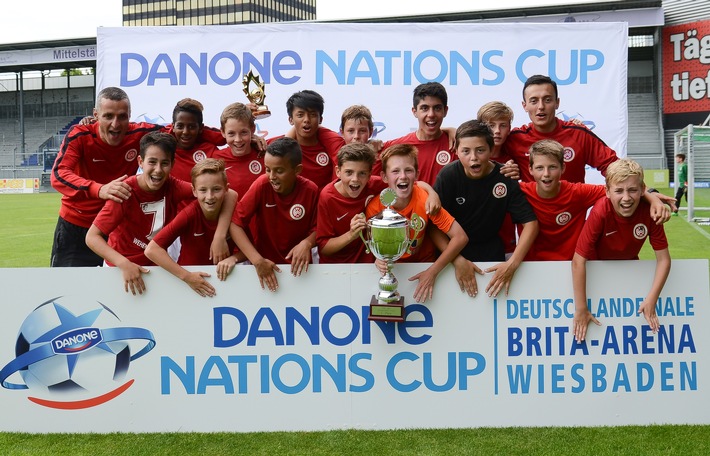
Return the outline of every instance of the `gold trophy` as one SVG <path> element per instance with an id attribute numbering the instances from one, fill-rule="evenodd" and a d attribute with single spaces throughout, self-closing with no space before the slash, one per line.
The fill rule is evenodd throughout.
<path id="1" fill-rule="evenodd" d="M 261 119 L 269 117 L 271 114 L 264 102 L 265 98 L 265 84 L 260 79 L 259 75 L 254 75 L 251 69 L 243 78 L 242 82 L 243 86 L 243 90 L 250 102 L 257 106 L 257 110 L 253 113 L 256 120 L 257 119 Z"/>
<path id="2" fill-rule="evenodd" d="M 380 195 L 380 200 L 385 207 L 383 211 L 368 220 L 366 229 L 367 233 L 367 240 L 360 231 L 360 236 L 366 246 L 366 250 L 373 253 L 376 258 L 387 263 L 387 272 L 379 279 L 379 292 L 377 296 L 372 296 L 368 320 L 404 322 L 404 299 L 397 290 L 398 282 L 392 271 L 394 263 L 406 253 L 411 253 L 411 244 L 423 227 L 423 221 L 417 214 L 413 214 L 411 222 L 390 207 L 396 203 L 396 195 L 392 189 L 384 189 Z M 410 234 L 410 227 L 414 232 Z"/>

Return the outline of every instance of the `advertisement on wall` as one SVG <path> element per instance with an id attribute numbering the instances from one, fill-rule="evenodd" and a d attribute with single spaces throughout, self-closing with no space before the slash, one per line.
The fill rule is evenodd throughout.
<path id="1" fill-rule="evenodd" d="M 180 27 L 102 28 L 98 29 L 97 88 L 116 86 L 124 88 L 131 98 L 133 120 L 169 124 L 176 101 L 186 97 L 197 99 L 205 106 L 205 125 L 219 126 L 219 114 L 229 102 L 246 102 L 241 78 L 251 70 L 265 82 L 265 101 L 273 115 L 257 122 L 257 133 L 271 137 L 283 134 L 290 128 L 285 103 L 293 93 L 306 89 L 318 91 L 325 99 L 324 126 L 337 131 L 344 108 L 356 104 L 367 105 L 373 113 L 376 137 L 385 140 L 405 135 L 418 127 L 412 112 L 412 91 L 419 83 L 439 81 L 447 88 L 449 111 L 443 125 L 453 127 L 475 117 L 480 105 L 497 99 L 515 109 L 514 126 L 530 122 L 521 105 L 523 82 L 535 73 L 549 75 L 558 82 L 561 103 L 557 115 L 563 119 L 579 118 L 622 157 L 626 155 L 627 117 L 627 25 L 623 23 L 491 24 L 348 24 L 296 23 L 228 26 Z"/>
<path id="2" fill-rule="evenodd" d="M 681 128 L 691 124 L 701 124 L 710 113 L 710 20 L 705 20 L 674 26 L 664 27 L 662 35 L 663 89 L 663 110 L 666 128 Z"/>
<path id="3" fill-rule="evenodd" d="M 395 265 L 407 311 L 405 323 L 367 321 L 369 302 L 377 288 L 378 274 L 373 265 L 314 265 L 300 278 L 282 272 L 278 292 L 262 291 L 252 266 L 238 266 L 225 282 L 216 281 L 214 267 L 192 268 L 211 273 L 217 296 L 203 299 L 169 273 L 155 267 L 145 276 L 147 292 L 136 297 L 124 292 L 120 269 L 114 268 L 1 269 L 2 283 L 10 283 L 0 324 L 0 398 L 6 411 L 0 419 L 1 431 L 41 432 L 294 431 L 340 429 L 453 428 L 488 426 L 563 426 L 680 423 L 710 424 L 710 410 L 697 406 L 710 400 L 710 335 L 708 331 L 708 260 L 676 260 L 656 308 L 663 327 L 654 335 L 636 310 L 652 284 L 654 261 L 589 262 L 588 304 L 603 326 L 591 325 L 585 342 L 575 343 L 570 331 L 573 309 L 570 262 L 524 263 L 517 272 L 509 295 L 468 297 L 459 291 L 451 267 L 444 270 L 437 280 L 433 301 L 418 303 L 411 298 L 416 284 L 407 280 L 427 266 L 419 264 Z M 479 276 L 479 288 L 483 290 L 491 275 Z"/>

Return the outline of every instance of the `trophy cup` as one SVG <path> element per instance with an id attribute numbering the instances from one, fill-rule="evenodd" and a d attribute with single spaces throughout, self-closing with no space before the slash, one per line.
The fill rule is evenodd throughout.
<path id="1" fill-rule="evenodd" d="M 257 110 L 254 114 L 255 119 L 261 119 L 269 117 L 271 114 L 264 102 L 265 98 L 265 84 L 260 79 L 259 75 L 254 75 L 251 69 L 243 78 L 242 82 L 243 86 L 243 90 L 249 101 L 257 106 Z"/>
<path id="2" fill-rule="evenodd" d="M 366 246 L 366 250 L 374 255 L 377 259 L 387 262 L 387 272 L 379 279 L 379 291 L 376 296 L 372 296 L 368 320 L 399 322 L 404 321 L 404 299 L 397 290 L 398 280 L 392 273 L 393 264 L 406 253 L 410 252 L 411 242 L 422 228 L 423 222 L 417 214 L 413 215 L 419 220 L 411 222 L 390 207 L 396 202 L 396 195 L 392 189 L 384 189 L 380 195 L 380 200 L 385 207 L 383 211 L 368 220 L 366 230 L 368 235 L 366 240 L 361 231 L 360 236 Z M 410 239 L 410 226 L 415 230 Z"/>

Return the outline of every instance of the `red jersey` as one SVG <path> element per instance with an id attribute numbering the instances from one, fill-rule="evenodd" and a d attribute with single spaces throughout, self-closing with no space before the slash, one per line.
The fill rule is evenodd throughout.
<path id="1" fill-rule="evenodd" d="M 557 118 L 557 125 L 551 133 L 541 133 L 534 129 L 532 123 L 515 129 L 511 132 L 503 145 L 503 150 L 519 165 L 522 182 L 534 182 L 529 169 L 529 150 L 532 144 L 542 139 L 552 139 L 558 141 L 564 148 L 565 171 L 562 177 L 569 182 L 585 182 L 585 165 L 589 165 L 597 169 L 604 175 L 608 166 L 618 159 L 617 154 L 589 129 Z"/>
<path id="2" fill-rule="evenodd" d="M 86 228 L 90 227 L 94 219 L 104 205 L 105 200 L 99 198 L 99 191 L 102 186 L 124 175 L 132 176 L 137 172 L 140 139 L 147 133 L 162 129 L 158 125 L 143 123 L 130 123 L 125 138 L 118 146 L 110 146 L 101 139 L 98 130 L 99 123 L 88 125 L 75 125 L 66 135 L 61 145 L 51 173 L 51 185 L 63 195 L 59 215 L 72 224 Z"/>
<path id="3" fill-rule="evenodd" d="M 191 173 L 193 166 L 206 158 L 210 158 L 217 151 L 217 147 L 213 144 L 209 142 L 203 142 L 197 144 L 189 150 L 177 148 L 173 167 L 171 171 L 171 175 L 176 178 L 186 182 L 191 183 Z"/>
<path id="4" fill-rule="evenodd" d="M 435 224 L 442 232 L 447 233 L 455 221 L 453 217 L 443 208 L 435 215 L 431 216 L 425 212 L 425 204 L 428 197 L 427 192 L 418 186 L 414 186 L 411 199 L 408 205 L 401 210 L 396 210 L 399 214 L 411 220 L 412 214 L 416 213 L 421 217 L 424 223 L 417 235 L 413 240 L 411 248 L 412 254 L 405 253 L 399 261 L 408 262 L 432 262 L 436 260 L 436 249 L 432 241 L 426 234 L 429 220 Z M 367 204 L 366 215 L 368 219 L 381 212 L 384 208 L 379 198 L 374 198 Z M 414 236 L 414 230 L 410 229 L 410 238 Z"/>
<path id="5" fill-rule="evenodd" d="M 218 224 L 218 220 L 211 221 L 206 219 L 198 201 L 194 200 L 178 213 L 176 217 L 161 230 L 153 239 L 157 244 L 166 250 L 177 238 L 181 238 L 181 246 L 179 258 L 177 263 L 181 265 L 211 265 L 210 250 Z M 229 236 L 227 241 L 230 252 L 234 251 L 236 246 Z"/>
<path id="6" fill-rule="evenodd" d="M 341 250 L 330 256 L 324 255 L 320 252 L 327 242 L 331 239 L 347 233 L 350 229 L 350 221 L 356 215 L 364 212 L 369 201 L 388 186 L 378 177 L 372 176 L 368 183 L 357 198 L 344 197 L 335 187 L 335 182 L 330 183 L 321 191 L 318 203 L 317 235 L 316 240 L 320 255 L 320 263 L 374 263 L 374 257 L 370 254 L 365 253 L 365 244 L 357 238 Z"/>
<path id="7" fill-rule="evenodd" d="M 318 144 L 311 146 L 300 145 L 302 152 L 302 161 L 303 169 L 300 175 L 316 184 L 319 192 L 328 184 L 335 180 L 335 167 L 337 163 L 337 153 L 344 144 L 343 138 L 335 132 L 323 127 L 319 127 L 317 136 L 318 140 Z M 269 144 L 275 140 L 284 136 L 281 136 L 267 140 Z"/>
<path id="8" fill-rule="evenodd" d="M 638 259 L 638 254 L 646 238 L 649 237 L 651 245 L 655 251 L 667 249 L 668 245 L 663 225 L 656 225 L 650 215 L 650 205 L 642 199 L 632 217 L 622 217 L 617 214 L 608 198 L 604 198 L 597 201 L 591 211 L 578 240 L 575 252 L 588 260 L 631 260 Z"/>
<path id="9" fill-rule="evenodd" d="M 232 222 L 246 230 L 252 220 L 255 220 L 255 228 L 249 237 L 259 254 L 277 264 L 285 264 L 290 263 L 285 258 L 291 249 L 315 231 L 316 226 L 318 190 L 315 184 L 299 175 L 292 192 L 286 196 L 281 196 L 274 191 L 266 175 L 261 175 L 252 185 L 239 202 L 232 218 Z"/>
<path id="10" fill-rule="evenodd" d="M 119 204 L 109 199 L 96 217 L 93 223 L 103 234 L 108 235 L 108 245 L 129 260 L 139 265 L 153 265 L 145 256 L 144 249 L 153 237 L 168 223 L 176 216 L 179 203 L 186 199 L 193 197 L 191 185 L 171 176 L 158 191 L 148 192 L 141 189 L 136 181 L 139 176 L 132 176 L 124 181 L 131 187 L 132 193 L 130 198 Z"/>
<path id="11" fill-rule="evenodd" d="M 535 182 L 524 182 L 519 184 L 538 218 L 539 232 L 525 259 L 527 261 L 569 261 L 573 258 L 577 241 L 584 226 L 587 211 L 596 201 L 605 196 L 605 186 L 579 183 L 572 183 L 562 180 L 560 184 L 560 192 L 556 197 L 547 199 L 541 197 L 537 194 Z"/>
<path id="12" fill-rule="evenodd" d="M 232 153 L 230 147 L 214 151 L 216 152 L 210 158 L 220 159 L 224 161 L 226 170 L 227 178 L 231 189 L 237 192 L 240 199 L 245 195 L 251 185 L 259 176 L 264 175 L 264 161 L 263 156 L 259 157 L 257 152 L 253 150 L 248 154 L 243 156 L 236 156 Z"/>
<path id="13" fill-rule="evenodd" d="M 417 159 L 418 163 L 419 175 L 418 179 L 427 183 L 433 186 L 440 170 L 449 163 L 457 159 L 457 155 L 449 150 L 449 137 L 444 131 L 438 139 L 424 141 L 417 138 L 415 131 L 409 134 L 383 143 L 383 151 L 389 147 L 396 144 L 409 144 L 415 146 L 418 151 Z M 382 170 L 382 163 L 378 160 L 373 167 L 373 174 L 379 175 Z"/>

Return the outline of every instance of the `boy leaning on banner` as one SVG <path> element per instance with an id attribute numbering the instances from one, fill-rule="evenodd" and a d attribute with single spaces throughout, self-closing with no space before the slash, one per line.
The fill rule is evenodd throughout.
<path id="1" fill-rule="evenodd" d="M 649 214 L 649 204 L 641 198 L 645 190 L 642 167 L 631 159 L 621 159 L 611 164 L 607 170 L 606 179 L 606 197 L 597 201 L 591 211 L 578 240 L 572 263 L 572 269 L 575 309 L 573 332 L 577 341 L 584 340 L 589 322 L 600 323 L 588 309 L 586 287 L 586 261 L 591 260 L 637 260 L 639 252 L 646 239 L 649 238 L 656 256 L 656 267 L 650 290 L 639 307 L 638 312 L 643 314 L 654 334 L 659 328 L 659 322 L 656 313 L 656 304 L 670 270 L 671 262 L 668 245 L 663 226 L 655 223 Z"/>

